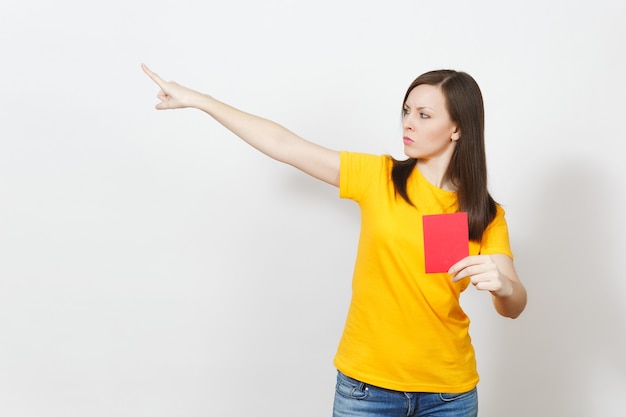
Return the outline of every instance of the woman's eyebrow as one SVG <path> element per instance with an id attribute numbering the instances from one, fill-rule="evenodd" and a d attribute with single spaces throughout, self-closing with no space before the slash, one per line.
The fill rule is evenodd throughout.
<path id="1" fill-rule="evenodd" d="M 427 109 L 434 111 L 434 108 L 427 106 L 419 106 L 414 109 L 418 110 L 422 110 Z M 409 108 L 410 107 L 406 102 L 404 105 L 405 108 Z"/>

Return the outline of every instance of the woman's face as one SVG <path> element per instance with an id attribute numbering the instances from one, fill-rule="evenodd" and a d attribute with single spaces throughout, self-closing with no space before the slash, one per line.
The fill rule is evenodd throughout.
<path id="1" fill-rule="evenodd" d="M 456 143 L 460 136 L 457 125 L 451 120 L 446 107 L 445 97 L 439 87 L 423 84 L 414 88 L 408 96 L 404 106 L 403 117 L 403 133 L 404 151 L 407 156 L 425 161 L 440 159 L 446 166 L 450 159 Z"/>

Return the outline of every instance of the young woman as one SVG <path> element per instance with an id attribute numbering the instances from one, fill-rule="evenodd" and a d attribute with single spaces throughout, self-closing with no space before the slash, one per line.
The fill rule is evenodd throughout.
<path id="1" fill-rule="evenodd" d="M 389 156 L 334 151 L 305 140 L 276 123 L 236 109 L 211 97 L 163 79 L 143 65 L 143 70 L 160 87 L 158 109 L 195 108 L 204 111 L 243 140 L 263 153 L 339 188 L 340 196 L 357 201 L 361 210 L 361 232 L 353 280 L 353 294 L 345 327 L 334 362 L 338 372 L 333 417 L 373 416 L 477 416 L 477 376 L 474 351 L 468 334 L 469 322 L 459 303 L 460 293 L 471 284 L 478 290 L 489 291 L 496 311 L 503 316 L 515 318 L 526 308 L 526 291 L 515 271 L 503 209 L 493 200 L 488 191 L 484 138 L 484 112 L 482 96 L 477 83 L 466 73 L 449 70 L 430 71 L 420 76 L 408 87 L 403 103 L 402 120 L 405 160 L 396 160 Z M 458 261 L 447 272 L 426 274 L 422 223 L 423 215 L 467 212 L 470 255 Z"/>

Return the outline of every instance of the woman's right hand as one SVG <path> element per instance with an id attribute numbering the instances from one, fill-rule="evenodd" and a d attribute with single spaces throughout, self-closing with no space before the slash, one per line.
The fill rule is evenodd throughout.
<path id="1" fill-rule="evenodd" d="M 199 100 L 203 95 L 200 93 L 178 84 L 172 81 L 168 82 L 164 81 L 160 76 L 152 71 L 144 64 L 142 64 L 142 70 L 159 86 L 160 90 L 157 96 L 160 101 L 154 108 L 161 110 L 192 107 L 196 107 Z"/>

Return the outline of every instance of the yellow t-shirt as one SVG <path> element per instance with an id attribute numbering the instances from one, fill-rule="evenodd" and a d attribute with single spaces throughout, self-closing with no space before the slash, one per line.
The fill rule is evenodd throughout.
<path id="1" fill-rule="evenodd" d="M 400 196 L 396 197 L 390 176 L 392 161 L 390 157 L 365 154 L 341 152 L 340 196 L 358 202 L 361 212 L 361 230 L 352 286 L 352 298 L 344 330 L 334 362 L 335 366 L 346 375 L 376 386 L 399 391 L 414 392 L 465 392 L 475 387 L 478 381 L 474 351 L 468 331 L 470 322 L 459 303 L 460 294 L 469 284 L 469 278 L 453 284 L 448 273 L 426 274 L 423 247 L 422 216 L 428 214 L 451 213 L 457 210 L 457 194 L 432 186 L 416 168 L 407 181 L 407 192 L 416 207 L 407 204 Z M 470 242 L 470 254 L 511 254 L 507 228 L 503 209 L 498 205 L 497 216 L 485 231 L 481 244 Z"/>

